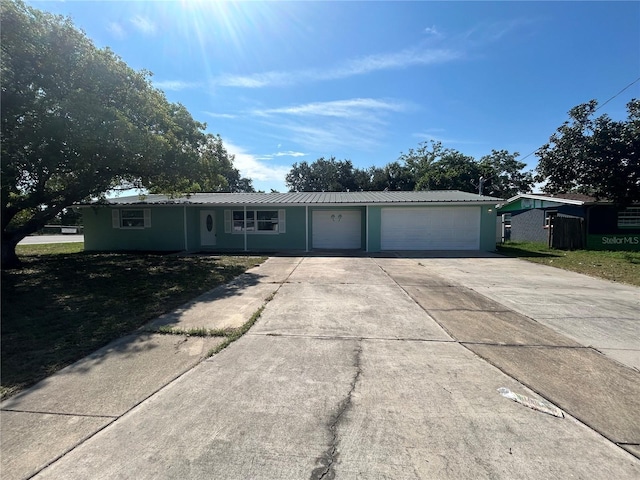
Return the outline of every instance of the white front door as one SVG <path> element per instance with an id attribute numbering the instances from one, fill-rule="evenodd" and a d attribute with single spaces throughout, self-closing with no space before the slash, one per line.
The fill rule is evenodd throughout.
<path id="1" fill-rule="evenodd" d="M 201 210 L 200 213 L 200 242 L 202 246 L 215 246 L 216 244 L 215 212 L 216 211 L 210 210 Z"/>

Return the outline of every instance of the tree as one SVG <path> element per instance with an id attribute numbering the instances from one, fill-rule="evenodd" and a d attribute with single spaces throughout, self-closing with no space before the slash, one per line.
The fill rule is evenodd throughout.
<path id="1" fill-rule="evenodd" d="M 416 182 L 413 174 L 410 168 L 398 161 L 394 161 L 389 163 L 383 167 L 370 167 L 368 171 L 370 178 L 369 187 L 363 190 L 380 191 L 386 190 L 393 191 L 409 191 L 414 190 Z"/>
<path id="2" fill-rule="evenodd" d="M 148 189 L 150 193 L 168 193 L 172 195 L 181 195 L 185 193 L 210 192 L 254 192 L 255 190 L 252 184 L 252 180 L 241 176 L 239 170 L 233 166 L 234 156 L 229 154 L 223 144 L 221 137 L 217 135 L 207 134 L 198 148 L 197 155 L 197 161 L 191 166 L 193 170 L 189 175 L 179 179 L 161 173 L 155 177 L 153 183 Z"/>
<path id="3" fill-rule="evenodd" d="M 349 160 L 336 160 L 334 156 L 328 159 L 322 157 L 310 164 L 305 161 L 298 163 L 294 163 L 290 171 L 285 178 L 286 184 L 290 191 L 305 192 L 334 191 L 356 191 L 360 189 L 356 179 L 358 178 L 363 179 L 361 174 L 356 175 L 352 162 Z"/>
<path id="4" fill-rule="evenodd" d="M 626 121 L 613 121 L 606 114 L 593 119 L 597 106 L 597 101 L 593 100 L 585 104 L 576 106 L 569 111 L 569 120 L 564 122 L 550 138 L 549 142 L 541 147 L 536 153 L 539 158 L 536 181 L 545 183 L 543 190 L 548 193 L 559 193 L 576 192 L 591 195 L 599 199 L 607 199 L 622 205 L 640 201 L 640 100 L 634 99 L 627 104 L 628 117 Z"/>
<path id="5" fill-rule="evenodd" d="M 496 197 L 506 199 L 510 198 L 520 193 L 531 192 L 534 183 L 532 173 L 522 171 L 526 166 L 526 164 L 517 160 L 519 153 L 510 153 L 505 150 L 492 150 L 492 153 L 481 158 L 478 164 L 483 181 L 482 193 Z"/>
<path id="6" fill-rule="evenodd" d="M 415 190 L 459 190 L 472 193 L 482 191 L 483 194 L 503 198 L 508 198 L 518 193 L 530 191 L 533 184 L 533 177 L 531 172 L 522 172 L 526 164 L 517 160 L 518 153 L 510 153 L 505 150 L 492 150 L 491 154 L 482 157 L 479 161 L 454 149 L 444 148 L 440 142 L 433 141 L 420 143 L 417 149 L 410 149 L 407 154 L 402 154 L 399 159 L 411 173 L 414 178 Z"/>
<path id="7" fill-rule="evenodd" d="M 418 180 L 416 186 L 416 190 L 459 190 L 469 192 L 476 191 L 475 184 L 482 175 L 481 175 L 479 166 L 473 157 L 467 156 L 453 149 L 442 149 L 438 154 L 437 160 L 432 162 L 426 169 L 424 174 Z"/>
<path id="8" fill-rule="evenodd" d="M 67 19 L 49 14 L 27 6 L 19 0 L 2 0 L 1 59 L 2 86 L 1 149 L 2 268 L 19 266 L 14 247 L 23 237 L 36 231 L 66 208 L 81 201 L 104 198 L 105 192 L 120 186 L 147 187 L 158 190 L 176 190 L 193 184 L 202 174 L 206 148 L 212 143 L 203 132 L 205 125 L 194 120 L 184 106 L 168 102 L 163 94 L 150 84 L 150 72 L 133 70 L 108 48 L 99 49 Z"/>

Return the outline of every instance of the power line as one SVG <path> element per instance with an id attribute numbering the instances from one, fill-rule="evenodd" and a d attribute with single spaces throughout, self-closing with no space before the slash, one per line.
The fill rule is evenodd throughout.
<path id="1" fill-rule="evenodd" d="M 639 81 L 640 81 L 640 77 L 638 77 L 638 78 L 625 87 L 620 91 L 616 94 L 610 98 L 597 108 L 594 112 L 597 111 L 612 100 L 618 96 L 633 85 Z"/>
<path id="2" fill-rule="evenodd" d="M 616 98 L 618 96 L 636 83 L 640 81 L 640 77 L 636 79 L 610 98 L 603 103 L 594 110 L 594 113 L 601 109 L 603 107 L 612 100 Z M 532 155 L 537 152 L 538 148 L 534 150 L 525 156 L 519 159 L 519 161 L 523 161 L 524 160 Z"/>

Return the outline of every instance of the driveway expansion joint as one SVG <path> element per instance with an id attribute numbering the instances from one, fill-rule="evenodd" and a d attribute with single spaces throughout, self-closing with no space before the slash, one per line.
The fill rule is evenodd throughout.
<path id="1" fill-rule="evenodd" d="M 44 411 L 28 410 L 18 409 L 2 408 L 1 411 L 19 413 L 26 413 L 35 414 L 50 415 L 80 417 L 95 418 L 116 419 L 120 418 L 119 416 L 109 415 L 88 414 L 74 413 L 60 412 Z"/>
<path id="2" fill-rule="evenodd" d="M 601 354 L 598 350 L 590 346 L 578 345 L 573 346 L 571 345 L 564 345 L 542 344 L 528 344 L 506 343 L 487 342 L 475 341 L 458 341 L 456 342 L 464 346 L 469 345 L 475 345 L 490 346 L 501 347 L 524 348 L 533 348 L 556 349 L 572 349 L 579 350 L 583 349 L 587 350 L 591 349 Z"/>
<path id="3" fill-rule="evenodd" d="M 311 472 L 310 480 L 331 480 L 335 478 L 335 472 L 334 465 L 338 455 L 337 449 L 339 441 L 338 436 L 338 428 L 345 413 L 351 408 L 352 402 L 352 397 L 359 379 L 362 373 L 361 357 L 362 355 L 362 339 L 359 339 L 358 345 L 355 353 L 354 366 L 356 370 L 347 395 L 339 405 L 337 411 L 329 425 L 329 430 L 332 436 L 331 441 L 328 448 L 322 457 L 318 458 L 317 463 L 321 464 Z"/>
<path id="4" fill-rule="evenodd" d="M 334 335 L 323 335 L 299 334 L 272 332 L 267 333 L 257 332 L 255 333 L 247 333 L 248 336 L 274 337 L 283 338 L 302 338 L 322 340 L 345 340 L 350 341 L 355 340 L 366 341 L 382 341 L 405 342 L 438 343 L 461 343 L 454 339 L 441 339 L 398 337 L 376 337 L 356 336 Z"/>

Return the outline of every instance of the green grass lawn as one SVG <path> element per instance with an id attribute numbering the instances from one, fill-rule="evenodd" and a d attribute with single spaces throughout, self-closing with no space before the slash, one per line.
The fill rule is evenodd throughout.
<path id="1" fill-rule="evenodd" d="M 498 252 L 505 255 L 521 258 L 533 262 L 548 265 L 613 281 L 640 286 L 640 252 L 620 251 L 603 251 L 581 250 L 569 251 L 550 249 L 544 244 L 521 242 L 509 242 L 498 246 Z"/>
<path id="2" fill-rule="evenodd" d="M 248 268 L 264 261 L 265 257 L 237 256 L 202 256 L 182 257 L 167 255 L 99 253 L 84 253 L 82 243 L 18 246 L 17 252 L 24 265 L 22 270 L 2 271 L 1 286 L 2 309 L 0 398 L 5 398 L 70 364 L 113 340 L 131 332 L 157 316 L 170 311 L 201 294 L 236 277 Z"/>

